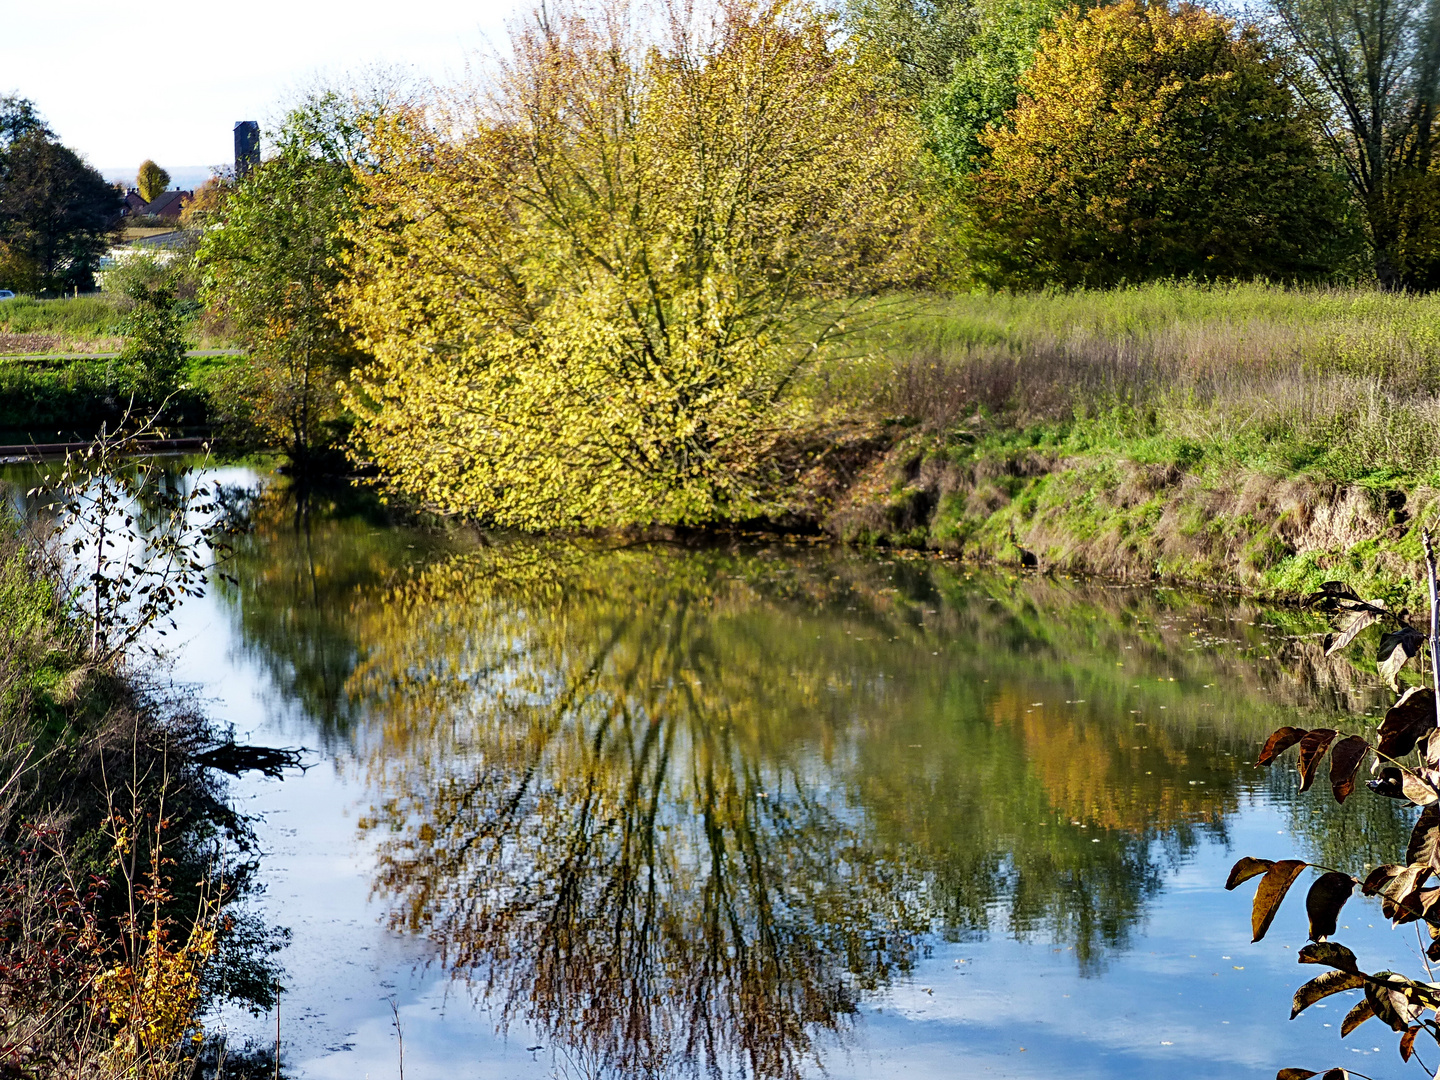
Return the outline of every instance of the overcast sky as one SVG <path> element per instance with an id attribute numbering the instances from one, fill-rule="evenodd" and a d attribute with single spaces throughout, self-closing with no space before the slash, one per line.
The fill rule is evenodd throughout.
<path id="1" fill-rule="evenodd" d="M 231 163 L 235 120 L 270 118 L 288 91 L 312 81 L 316 73 L 333 75 L 379 63 L 404 66 L 422 78 L 458 77 L 468 60 L 504 41 L 504 23 L 512 12 L 534 6 L 526 0 L 250 0 L 238 5 L 203 3 L 153 8 L 107 0 L 0 0 L 0 93 L 15 93 L 33 100 L 63 142 L 105 171 L 136 166 L 148 156 L 167 169 Z"/>

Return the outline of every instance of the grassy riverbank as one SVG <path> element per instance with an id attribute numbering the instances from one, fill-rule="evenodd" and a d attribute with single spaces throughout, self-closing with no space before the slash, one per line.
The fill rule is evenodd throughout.
<path id="1" fill-rule="evenodd" d="M 249 892 L 248 825 L 225 804 L 223 786 L 202 755 L 216 740 L 208 721 L 182 697 L 153 684 L 132 667 L 96 659 L 83 628 L 64 604 L 56 581 L 12 520 L 0 520 L 0 1055 L 14 1076 L 75 1075 L 163 1080 L 190 1074 L 204 1007 L 221 997 L 266 1006 L 273 998 L 276 974 L 268 958 L 274 936 L 232 903 Z"/>
<path id="2" fill-rule="evenodd" d="M 1418 524 L 1432 520 L 1440 489 L 1440 297 L 1393 296 L 1366 291 L 1291 291 L 1259 286 L 1216 288 L 1173 285 L 1066 295 L 968 295 L 922 302 L 871 337 L 882 359 L 834 367 L 816 379 L 814 398 L 820 409 L 856 408 L 889 424 L 889 452 L 873 460 L 823 516 L 826 529 L 850 541 L 938 548 L 981 559 L 1019 560 L 1027 549 L 1041 566 L 1234 587 L 1268 596 L 1295 596 L 1332 577 L 1398 603 L 1417 600 Z"/>

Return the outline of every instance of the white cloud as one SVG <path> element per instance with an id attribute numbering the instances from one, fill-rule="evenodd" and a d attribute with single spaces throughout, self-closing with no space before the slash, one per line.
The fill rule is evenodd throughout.
<path id="1" fill-rule="evenodd" d="M 379 63 L 406 67 L 418 77 L 442 80 L 460 75 L 474 54 L 504 40 L 504 21 L 526 0 L 408 0 L 403 5 L 370 0 L 254 0 L 242 6 L 192 5 L 146 14 L 144 9 L 105 0 L 78 0 L 64 5 L 20 0 L 0 0 L 0 93 L 16 92 L 34 101 L 62 140 L 98 167 L 113 168 L 151 157 L 166 168 L 228 163 L 232 158 L 234 121 L 269 117 L 288 89 L 307 82 L 317 70 L 341 72 Z"/>

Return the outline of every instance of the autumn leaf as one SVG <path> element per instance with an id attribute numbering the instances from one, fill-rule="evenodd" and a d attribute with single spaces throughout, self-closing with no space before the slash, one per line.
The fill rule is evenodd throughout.
<path id="1" fill-rule="evenodd" d="M 1297 766 L 1301 781 L 1299 790 L 1305 793 L 1312 785 L 1317 767 L 1326 750 L 1338 733 L 1334 729 L 1322 728 L 1310 730 L 1301 740 Z"/>
<path id="2" fill-rule="evenodd" d="M 1233 866 L 1224 887 L 1227 891 L 1232 890 L 1242 883 L 1260 874 L 1267 872 L 1274 864 L 1273 860 L 1253 858 L 1245 855 Z"/>
<path id="3" fill-rule="evenodd" d="M 1336 993 L 1361 988 L 1365 985 L 1364 977 L 1356 973 L 1335 970 L 1327 972 L 1309 981 L 1296 990 L 1292 1002 L 1292 1010 L 1290 1018 L 1293 1019 L 1312 1004 Z"/>
<path id="4" fill-rule="evenodd" d="M 1256 767 L 1261 767 L 1269 764 L 1275 757 L 1300 741 L 1307 733 L 1306 729 L 1295 728 L 1286 726 L 1278 729 L 1270 735 L 1255 763 Z"/>
<path id="5" fill-rule="evenodd" d="M 1320 942 L 1334 933 L 1339 912 L 1353 892 L 1356 882 L 1350 875 L 1332 871 L 1323 874 L 1313 883 L 1307 894 L 1306 905 L 1310 926 L 1309 934 L 1312 941 Z"/>
<path id="6" fill-rule="evenodd" d="M 1333 797 L 1341 804 L 1353 792 L 1355 775 L 1369 748 L 1368 742 L 1361 736 L 1353 735 L 1341 740 L 1330 752 L 1330 773 Z"/>
<path id="7" fill-rule="evenodd" d="M 1269 928 L 1282 901 L 1296 878 L 1308 864 L 1299 860 L 1283 860 L 1275 863 L 1262 878 L 1255 897 L 1252 915 L 1253 942 L 1261 940 Z"/>

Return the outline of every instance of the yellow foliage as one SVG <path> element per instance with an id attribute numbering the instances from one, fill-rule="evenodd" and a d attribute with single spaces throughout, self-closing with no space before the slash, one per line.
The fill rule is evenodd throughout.
<path id="1" fill-rule="evenodd" d="M 198 1015 L 204 1000 L 201 975 L 205 964 L 215 951 L 215 929 L 212 923 L 197 922 L 187 940 L 176 949 L 166 939 L 166 927 L 155 921 L 144 936 L 143 952 L 134 964 L 122 963 L 102 973 L 96 987 L 103 1009 L 115 1031 L 111 1053 L 118 1063 L 131 1064 L 163 1058 L 186 1041 L 200 1041 L 201 1026 Z"/>
<path id="2" fill-rule="evenodd" d="M 660 43 L 641 37 L 628 10 L 561 11 L 519 33 L 497 92 L 386 120 L 373 131 L 376 166 L 364 179 L 366 211 L 352 228 L 344 313 L 375 360 L 345 388 L 362 447 L 396 488 L 439 509 L 524 528 L 744 517 L 765 508 L 769 450 L 796 421 L 792 399 L 799 370 L 831 351 L 878 291 L 922 278 L 931 264 L 926 224 L 936 202 L 923 199 L 920 134 L 867 71 L 836 44 L 830 20 L 803 6 L 784 2 L 726 4 L 700 30 L 677 9 L 660 13 L 671 33 Z"/>

